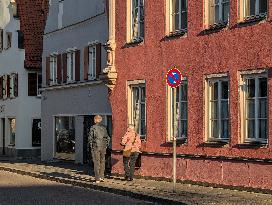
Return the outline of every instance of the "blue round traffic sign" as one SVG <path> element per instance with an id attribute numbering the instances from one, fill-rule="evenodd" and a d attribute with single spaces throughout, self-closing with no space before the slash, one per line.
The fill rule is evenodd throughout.
<path id="1" fill-rule="evenodd" d="M 166 79 L 167 85 L 173 88 L 174 88 L 178 87 L 181 83 L 182 79 L 182 75 L 180 71 L 176 68 L 172 68 L 174 69 L 169 70 L 166 76 Z"/>

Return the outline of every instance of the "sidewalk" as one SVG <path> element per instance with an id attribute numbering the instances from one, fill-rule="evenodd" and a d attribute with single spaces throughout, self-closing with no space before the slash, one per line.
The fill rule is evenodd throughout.
<path id="1" fill-rule="evenodd" d="M 0 158 L 0 170 L 7 171 L 30 176 L 56 181 L 67 184 L 114 193 L 133 197 L 138 199 L 142 199 L 168 205 L 173 204 L 186 204 L 191 205 L 195 204 L 204 205 L 209 205 L 213 204 L 220 205 L 233 205 L 237 204 L 242 205 L 272 205 L 272 195 L 242 191 L 230 190 L 226 189 L 206 187 L 194 185 L 177 183 L 177 193 L 172 193 L 172 183 L 168 182 L 142 179 L 136 179 L 131 182 L 124 181 L 121 177 L 116 177 L 114 176 L 97 185 L 93 185 L 94 177 L 89 175 L 88 167 L 85 165 L 77 165 L 65 162 L 60 162 L 44 163 L 32 161 L 8 161 Z"/>

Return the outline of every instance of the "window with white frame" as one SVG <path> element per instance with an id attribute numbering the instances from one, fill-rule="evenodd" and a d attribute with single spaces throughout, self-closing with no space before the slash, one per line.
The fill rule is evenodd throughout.
<path id="1" fill-rule="evenodd" d="M 188 98 L 187 93 L 188 95 L 188 90 L 187 79 L 184 79 L 179 87 L 175 88 L 168 88 L 168 140 L 172 140 L 174 136 L 178 139 L 186 139 L 188 135 Z"/>
<path id="2" fill-rule="evenodd" d="M 244 14 L 244 18 L 258 16 L 258 15 L 265 16 L 267 15 L 268 5 L 268 1 L 266 0 L 243 0 L 243 6 Z"/>
<path id="3" fill-rule="evenodd" d="M 67 82 L 74 82 L 75 80 L 75 52 L 74 50 L 70 50 L 69 52 L 68 50 L 67 57 Z"/>
<path id="4" fill-rule="evenodd" d="M 268 106 L 267 89 L 268 91 L 267 82 L 267 73 L 261 74 L 254 74 L 242 75 L 242 83 L 240 91 L 241 99 L 241 112 L 242 136 L 244 142 L 259 141 L 265 143 L 267 142 L 268 136 Z"/>
<path id="5" fill-rule="evenodd" d="M 89 63 L 88 78 L 90 80 L 92 80 L 96 78 L 96 46 L 94 45 L 90 46 L 89 47 Z"/>
<path id="6" fill-rule="evenodd" d="M 224 141 L 229 139 L 229 82 L 227 77 L 222 77 L 216 78 L 208 78 L 207 80 L 206 95 L 207 103 L 206 101 L 207 119 L 207 140 L 210 141 L 217 140 Z"/>
<path id="7" fill-rule="evenodd" d="M 144 0 L 127 0 L 128 2 L 127 7 L 128 5 L 128 15 L 129 15 L 127 19 L 128 19 L 128 29 L 129 41 L 134 42 L 142 41 L 144 38 Z"/>
<path id="8" fill-rule="evenodd" d="M 229 22 L 230 8 L 230 0 L 209 0 L 209 17 L 208 22 L 209 20 L 209 25 L 213 26 L 214 25 L 225 25 Z"/>
<path id="9" fill-rule="evenodd" d="M 187 0 L 170 0 L 170 31 L 171 33 L 181 31 L 187 31 L 187 8 Z"/>
<path id="10" fill-rule="evenodd" d="M 50 85 L 54 85 L 57 84 L 57 55 L 51 55 L 50 58 Z"/>
<path id="11" fill-rule="evenodd" d="M 137 132 L 141 137 L 143 140 L 146 136 L 146 91 L 145 84 L 137 84 L 129 86 L 129 123 L 134 125 Z"/>

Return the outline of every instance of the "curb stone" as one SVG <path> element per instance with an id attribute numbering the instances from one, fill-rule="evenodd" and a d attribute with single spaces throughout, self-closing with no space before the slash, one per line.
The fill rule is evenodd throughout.
<path id="1" fill-rule="evenodd" d="M 30 176 L 35 178 L 48 180 L 57 182 L 69 185 L 77 186 L 78 187 L 87 188 L 93 190 L 106 192 L 124 196 L 128 196 L 135 199 L 142 200 L 149 202 L 151 202 L 162 205 L 190 205 L 190 204 L 172 200 L 170 199 L 146 194 L 138 192 L 133 192 L 128 190 L 124 190 L 115 188 L 107 187 L 99 185 L 90 184 L 79 181 L 78 181 L 71 179 L 67 179 L 60 177 L 49 176 L 32 172 L 25 171 L 12 168 L 2 167 L 0 165 L 0 170 L 27 176 Z"/>

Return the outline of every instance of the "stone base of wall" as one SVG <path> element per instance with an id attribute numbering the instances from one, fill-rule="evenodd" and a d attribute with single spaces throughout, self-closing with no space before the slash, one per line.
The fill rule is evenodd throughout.
<path id="1" fill-rule="evenodd" d="M 5 148 L 5 156 L 8 157 L 20 159 L 35 158 L 40 158 L 41 153 L 41 149 L 23 149 L 9 148 Z M 2 149 L 4 148 L 0 147 L 1 152 L 0 156 L 2 156 Z"/>
<path id="2" fill-rule="evenodd" d="M 272 163 L 257 162 L 250 162 L 234 160 L 210 159 L 192 158 L 177 158 L 177 179 L 184 181 L 188 181 L 205 183 L 218 185 L 244 187 L 248 188 L 267 189 L 272 190 Z M 136 170 L 135 174 L 145 177 L 164 178 L 172 179 L 172 157 L 156 156 L 141 156 L 141 169 Z M 123 163 L 121 154 L 112 154 L 112 172 L 118 174 L 123 174 Z"/>

